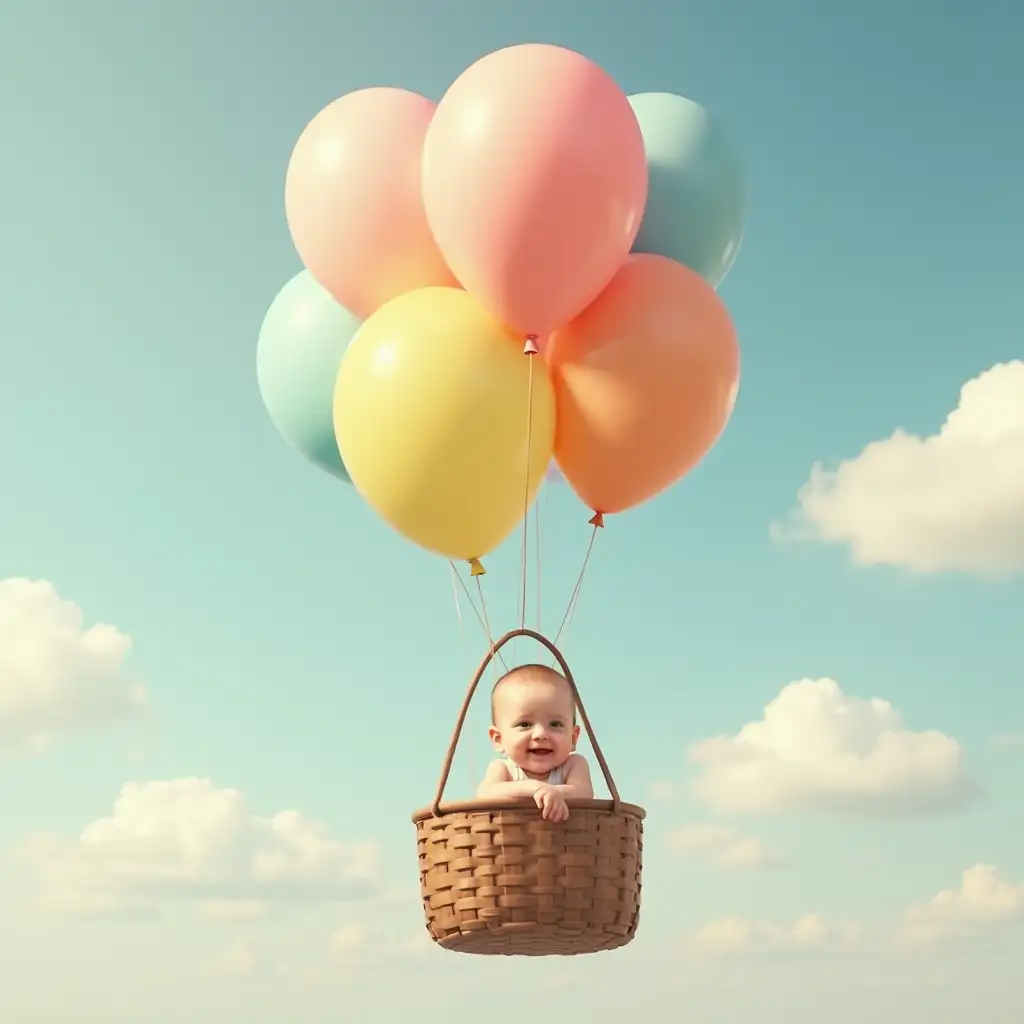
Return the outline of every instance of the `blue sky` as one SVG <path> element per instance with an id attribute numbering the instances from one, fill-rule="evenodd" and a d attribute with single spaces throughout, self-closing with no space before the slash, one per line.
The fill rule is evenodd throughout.
<path id="1" fill-rule="evenodd" d="M 1019 312 L 1021 32 L 1019 4 L 741 2 L 381 3 L 12 3 L 0 3 L 0 86 L 4 94 L 0 234 L 0 580 L 33 579 L 132 641 L 115 681 L 145 687 L 146 709 L 92 699 L 99 669 L 76 673 L 77 625 L 54 619 L 53 594 L 8 583 L 0 598 L 0 847 L 12 853 L 0 871 L 0 1020 L 240 1023 L 451 1018 L 445 992 L 493 1002 L 494 1024 L 519 1018 L 522 986 L 536 985 L 546 1012 L 673 1019 L 681 1002 L 693 1022 L 947 1021 L 998 1024 L 1019 1018 L 1024 888 L 1024 697 L 1019 629 L 1024 609 L 1024 384 Z M 733 422 L 707 461 L 671 492 L 610 522 L 598 542 L 566 648 L 623 794 L 650 808 L 643 928 L 627 951 L 565 963 L 483 962 L 434 952 L 421 932 L 410 810 L 428 803 L 463 689 L 484 642 L 471 617 L 460 633 L 447 565 L 388 531 L 350 489 L 304 463 L 276 437 L 255 387 L 255 337 L 268 304 L 299 266 L 283 218 L 284 167 L 301 128 L 329 101 L 360 86 L 394 83 L 436 98 L 472 59 L 505 44 L 537 40 L 569 45 L 603 64 L 627 92 L 675 91 L 713 108 L 742 148 L 750 182 L 750 213 L 742 254 L 721 291 L 741 337 L 744 376 Z M 265 894 L 200 901 L 178 885 L 187 865 L 270 841 L 259 821 L 291 808 L 324 824 L 336 841 L 377 843 L 376 896 L 320 903 Z M 146 790 L 126 805 L 166 852 L 156 914 L 96 913 L 97 878 L 117 888 L 117 835 L 85 828 L 112 813 L 122 786 L 195 778 L 210 785 Z M 545 629 L 556 629 L 588 542 L 587 511 L 563 485 L 543 494 Z M 848 706 L 821 687 L 787 691 L 754 784 L 740 785 L 723 750 L 704 766 L 687 761 L 693 746 L 756 722 L 788 683 L 833 678 L 847 699 L 888 701 L 902 714 L 909 739 L 876 707 Z M 497 625 L 514 619 L 518 539 L 488 560 L 488 607 Z M 831 470 L 844 468 L 803 507 L 811 540 L 780 537 L 816 462 Z M 465 790 L 487 755 L 483 707 L 454 779 Z M 936 440 L 863 450 L 897 431 L 935 436 L 971 381 L 952 429 Z M 967 895 L 904 919 L 979 863 Z M 51 744 L 24 750 L 29 708 Z M 906 950 L 906 923 L 926 921 L 929 941 Z M 638 1004 L 622 992 L 626 972 L 642 987 Z M 957 800 L 971 778 L 985 795 Z"/>

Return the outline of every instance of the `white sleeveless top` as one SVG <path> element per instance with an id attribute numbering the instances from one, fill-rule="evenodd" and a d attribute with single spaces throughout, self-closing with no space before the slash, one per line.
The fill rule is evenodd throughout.
<path id="1" fill-rule="evenodd" d="M 545 781 L 551 786 L 563 785 L 567 771 L 568 761 L 552 770 Z M 526 781 L 530 779 L 530 776 L 526 775 L 522 768 L 509 759 L 506 759 L 506 764 L 511 777 L 512 781 Z"/>

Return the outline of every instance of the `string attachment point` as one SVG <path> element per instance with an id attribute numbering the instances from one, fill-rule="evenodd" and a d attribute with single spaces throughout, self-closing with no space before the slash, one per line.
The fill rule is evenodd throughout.
<path id="1" fill-rule="evenodd" d="M 596 528 L 604 528 L 605 525 L 603 513 L 599 512 L 595 512 L 594 516 L 588 521 L 590 525 L 594 526 Z"/>
<path id="2" fill-rule="evenodd" d="M 471 577 L 477 577 L 486 574 L 486 570 L 478 558 L 468 559 L 470 568 L 470 573 Z"/>
<path id="3" fill-rule="evenodd" d="M 531 334 L 526 337 L 523 350 L 524 354 L 532 356 L 539 353 L 539 349 L 537 341 L 537 336 Z"/>

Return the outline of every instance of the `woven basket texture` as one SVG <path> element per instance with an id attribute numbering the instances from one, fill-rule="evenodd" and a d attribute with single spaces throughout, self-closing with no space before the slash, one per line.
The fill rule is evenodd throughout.
<path id="1" fill-rule="evenodd" d="M 457 811 L 421 819 L 417 824 L 421 888 L 427 927 L 432 939 L 447 949 L 470 953 L 533 955 L 569 955 L 614 949 L 632 940 L 639 922 L 642 862 L 642 818 L 626 804 L 617 810 L 573 807 L 566 822 L 544 822 L 535 806 L 503 810 Z"/>

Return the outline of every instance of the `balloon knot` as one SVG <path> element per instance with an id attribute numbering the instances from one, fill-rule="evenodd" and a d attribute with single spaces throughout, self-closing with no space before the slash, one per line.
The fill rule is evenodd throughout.
<path id="1" fill-rule="evenodd" d="M 539 353 L 539 349 L 536 335 L 531 334 L 526 337 L 523 352 L 527 355 L 534 355 Z"/>
<path id="2" fill-rule="evenodd" d="M 596 528 L 604 528 L 605 525 L 603 513 L 599 512 L 595 512 L 594 516 L 589 520 L 589 524 L 594 526 Z"/>
<path id="3" fill-rule="evenodd" d="M 469 560 L 471 578 L 486 574 L 486 570 L 478 558 L 473 558 Z"/>

